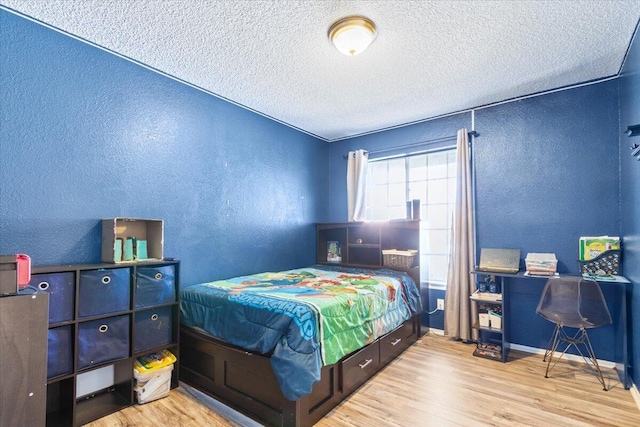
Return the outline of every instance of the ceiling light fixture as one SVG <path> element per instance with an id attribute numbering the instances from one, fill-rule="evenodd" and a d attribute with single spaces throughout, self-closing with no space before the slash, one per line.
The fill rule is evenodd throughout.
<path id="1" fill-rule="evenodd" d="M 338 50 L 342 53 L 349 56 L 354 56 L 364 51 L 372 42 L 376 36 L 376 26 L 370 19 L 360 16 L 351 16 L 340 19 L 331 26 L 329 30 L 329 38 Z"/>

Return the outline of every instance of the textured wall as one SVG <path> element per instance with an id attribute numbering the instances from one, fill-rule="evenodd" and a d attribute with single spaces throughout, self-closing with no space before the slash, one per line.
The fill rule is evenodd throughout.
<path id="1" fill-rule="evenodd" d="M 159 218 L 165 220 L 165 255 L 183 260 L 182 284 L 190 284 L 231 275 L 309 265 L 315 261 L 315 223 L 324 212 L 319 201 L 326 200 L 327 144 L 86 44 L 0 10 L 0 98 L 2 102 L 0 124 L 0 253 L 28 253 L 36 265 L 96 262 L 100 260 L 100 218 L 116 217 Z"/>
<path id="2" fill-rule="evenodd" d="M 637 32 L 632 44 L 620 80 L 620 130 L 621 198 L 621 224 L 624 247 L 624 257 L 623 262 L 624 274 L 631 282 L 630 328 L 633 333 L 631 342 L 633 374 L 633 383 L 640 388 L 640 217 L 640 162 L 637 157 L 631 157 L 629 148 L 633 143 L 640 144 L 640 136 L 629 137 L 624 132 L 629 125 L 640 125 L 640 37 Z"/>
<path id="3" fill-rule="evenodd" d="M 619 190 L 617 80 L 601 83 L 522 100 L 476 111 L 475 122 L 480 135 L 475 145 L 477 236 L 477 247 L 505 247 L 520 248 L 523 259 L 529 252 L 551 252 L 557 254 L 559 273 L 578 273 L 578 238 L 587 235 L 619 235 Z M 554 326 L 534 313 L 545 280 L 512 280 L 509 313 L 512 343 L 545 349 Z M 613 360 L 613 325 L 593 332 L 592 337 L 598 358 Z M 613 299 L 616 293 L 605 289 L 611 309 L 618 310 Z"/>
<path id="4" fill-rule="evenodd" d="M 528 252 L 554 252 L 558 258 L 560 273 L 578 273 L 578 237 L 585 235 L 620 235 L 618 136 L 618 103 L 617 81 L 611 81 L 475 110 L 475 129 L 479 134 L 473 147 L 476 188 L 477 247 L 507 247 L 520 248 L 523 259 Z M 330 161 L 331 165 L 331 220 L 342 221 L 346 219 L 346 161 L 341 157 L 350 150 L 360 148 L 376 150 L 454 134 L 461 127 L 471 128 L 471 114 L 464 113 L 403 128 L 343 141 L 331 145 Z M 545 280 L 515 280 L 510 282 L 511 296 L 510 301 L 511 341 L 517 344 L 545 349 L 552 330 L 551 324 L 534 313 Z M 598 358 L 614 360 L 613 340 L 616 332 L 612 325 L 593 332 Z M 614 288 L 604 288 L 613 316 L 618 314 L 619 301 Z M 440 312 L 430 316 L 423 315 L 422 323 L 443 330 L 443 319 Z M 431 311 L 435 308 L 437 298 L 443 297 L 441 291 L 422 292 L 428 299 L 424 305 Z"/>
<path id="5" fill-rule="evenodd" d="M 306 265 L 315 261 L 315 221 L 344 221 L 346 217 L 346 161 L 341 157 L 353 148 L 375 150 L 452 135 L 461 127 L 471 128 L 471 114 L 465 113 L 329 145 L 82 43 L 5 12 L 0 12 L 0 100 L 0 253 L 28 253 L 37 265 L 100 261 L 100 218 L 122 216 L 165 219 L 165 255 L 183 259 L 182 282 L 187 284 L 249 272 Z M 577 237 L 587 234 L 622 234 L 625 240 L 625 273 L 636 285 L 640 279 L 638 258 L 639 162 L 630 160 L 627 147 L 631 138 L 617 138 L 627 124 L 640 122 L 639 44 L 636 39 L 621 82 L 619 130 L 617 80 L 483 109 L 476 112 L 476 129 L 480 134 L 474 147 L 477 188 L 478 246 L 518 247 L 524 252 L 556 252 L 561 272 L 577 272 Z M 527 280 L 512 284 L 512 342 L 545 348 L 552 326 L 534 314 L 543 281 Z M 603 328 L 594 335 L 598 357 L 611 360 L 611 329 Z M 640 338 L 632 341 L 635 365 L 640 363 Z M 621 164 L 622 215 L 618 193 L 619 159 Z M 640 292 L 633 291 L 633 309 L 640 307 Z M 640 317 L 632 314 L 634 331 L 640 330 Z M 615 294 L 605 289 L 615 314 Z M 434 291 L 424 307 L 435 307 Z M 433 328 L 443 327 L 432 315 Z"/>

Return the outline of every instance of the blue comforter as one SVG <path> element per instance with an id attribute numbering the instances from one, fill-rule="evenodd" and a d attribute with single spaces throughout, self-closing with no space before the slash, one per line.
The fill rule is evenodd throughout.
<path id="1" fill-rule="evenodd" d="M 407 274 L 392 270 L 370 270 L 318 265 L 308 268 L 276 273 L 264 273 L 191 286 L 181 291 L 182 324 L 198 327 L 217 338 L 245 349 L 271 355 L 270 362 L 285 398 L 295 400 L 311 392 L 314 383 L 319 380 L 321 367 L 332 363 L 394 329 L 412 316 L 422 311 L 419 293 L 413 281 Z"/>

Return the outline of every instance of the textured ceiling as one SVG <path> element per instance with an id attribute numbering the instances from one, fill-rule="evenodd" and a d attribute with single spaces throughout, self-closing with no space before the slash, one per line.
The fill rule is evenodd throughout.
<path id="1" fill-rule="evenodd" d="M 617 75 L 640 16 L 640 0 L 608 1 L 294 1 L 114 0 L 0 0 L 5 6 L 236 103 L 328 141 L 337 140 L 555 88 Z M 330 43 L 326 34 L 332 23 L 343 16 L 361 14 L 375 21 L 379 33 L 367 51 L 353 58 L 342 55 Z"/>

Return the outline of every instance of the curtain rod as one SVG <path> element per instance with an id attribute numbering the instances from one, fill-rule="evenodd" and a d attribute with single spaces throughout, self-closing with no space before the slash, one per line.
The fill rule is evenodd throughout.
<path id="1" fill-rule="evenodd" d="M 384 152 L 393 151 L 404 148 L 409 148 L 414 146 L 418 146 L 430 143 L 442 142 L 448 140 L 457 139 L 457 134 L 455 135 L 447 136 L 418 142 L 414 143 L 407 144 L 385 149 L 375 150 L 366 152 L 369 154 L 375 154 Z M 480 135 L 475 131 L 470 131 L 467 135 L 474 137 Z M 348 159 L 348 155 L 343 155 L 343 159 Z"/>

